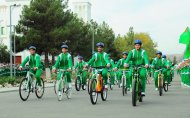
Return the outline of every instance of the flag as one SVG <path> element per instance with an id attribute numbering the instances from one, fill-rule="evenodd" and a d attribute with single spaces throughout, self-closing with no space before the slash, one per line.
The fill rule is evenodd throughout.
<path id="1" fill-rule="evenodd" d="M 184 60 L 186 60 L 190 59 L 190 44 L 188 44 L 187 46 L 186 44 L 186 49 L 184 55 Z"/>
<path id="2" fill-rule="evenodd" d="M 190 29 L 187 27 L 185 31 L 186 32 L 183 32 L 180 36 L 180 38 L 179 43 L 186 44 L 190 44 Z"/>

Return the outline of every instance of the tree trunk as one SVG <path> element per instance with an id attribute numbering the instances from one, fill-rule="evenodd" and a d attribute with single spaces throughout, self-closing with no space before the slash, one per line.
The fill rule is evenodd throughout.
<path id="1" fill-rule="evenodd" d="M 45 52 L 45 68 L 48 68 L 49 66 L 48 53 L 49 52 Z"/>
<path id="2" fill-rule="evenodd" d="M 55 63 L 55 56 L 56 55 L 52 54 L 52 65 L 56 64 Z"/>

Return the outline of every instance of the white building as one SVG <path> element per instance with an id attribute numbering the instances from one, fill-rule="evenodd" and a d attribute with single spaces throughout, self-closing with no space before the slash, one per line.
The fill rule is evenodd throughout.
<path id="1" fill-rule="evenodd" d="M 91 19 L 91 2 L 90 4 L 89 0 L 75 0 L 73 3 L 73 12 L 77 14 L 79 18 L 81 18 L 86 22 L 90 21 Z"/>
<path id="2" fill-rule="evenodd" d="M 20 6 L 14 7 L 12 7 L 12 21 L 12 26 L 17 25 L 20 18 L 21 12 L 24 5 L 28 5 L 30 4 L 30 0 L 0 0 L 0 43 L 6 44 L 9 50 L 10 48 L 10 37 L 9 39 L 10 33 L 9 27 L 10 25 L 10 6 L 15 4 Z M 78 16 L 84 20 L 86 22 L 91 20 L 91 3 L 89 1 L 85 0 L 73 0 L 72 3 L 73 4 L 69 3 L 69 6 L 74 13 L 78 14 Z M 26 55 L 28 55 L 28 51 L 24 51 L 20 53 L 18 53 L 16 54 L 17 58 L 21 59 L 20 61 L 25 58 Z M 12 30 L 13 33 L 14 30 Z M 15 28 L 11 28 L 13 29 Z M 70 6 L 71 5 L 73 6 Z"/>

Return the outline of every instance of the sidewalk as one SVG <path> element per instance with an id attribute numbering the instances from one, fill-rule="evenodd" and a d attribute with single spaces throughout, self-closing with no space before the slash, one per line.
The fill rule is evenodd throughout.
<path id="1" fill-rule="evenodd" d="M 12 87 L 10 88 L 0 88 L 0 93 L 11 92 L 18 91 L 19 89 L 19 87 Z M 45 83 L 45 88 L 49 88 L 54 86 L 54 84 L 52 83 Z"/>

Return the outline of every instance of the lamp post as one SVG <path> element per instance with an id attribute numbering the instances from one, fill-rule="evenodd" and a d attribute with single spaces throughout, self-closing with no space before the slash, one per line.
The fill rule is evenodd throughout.
<path id="1" fill-rule="evenodd" d="M 10 5 L 9 9 L 10 7 L 10 37 L 9 35 L 10 39 L 10 75 L 12 79 L 12 67 L 13 69 L 12 64 L 13 66 L 12 59 L 12 54 L 13 56 L 12 51 L 12 9 L 13 7 L 17 7 L 22 6 L 20 4 L 16 5 L 18 4 L 12 4 L 14 5 Z"/>

